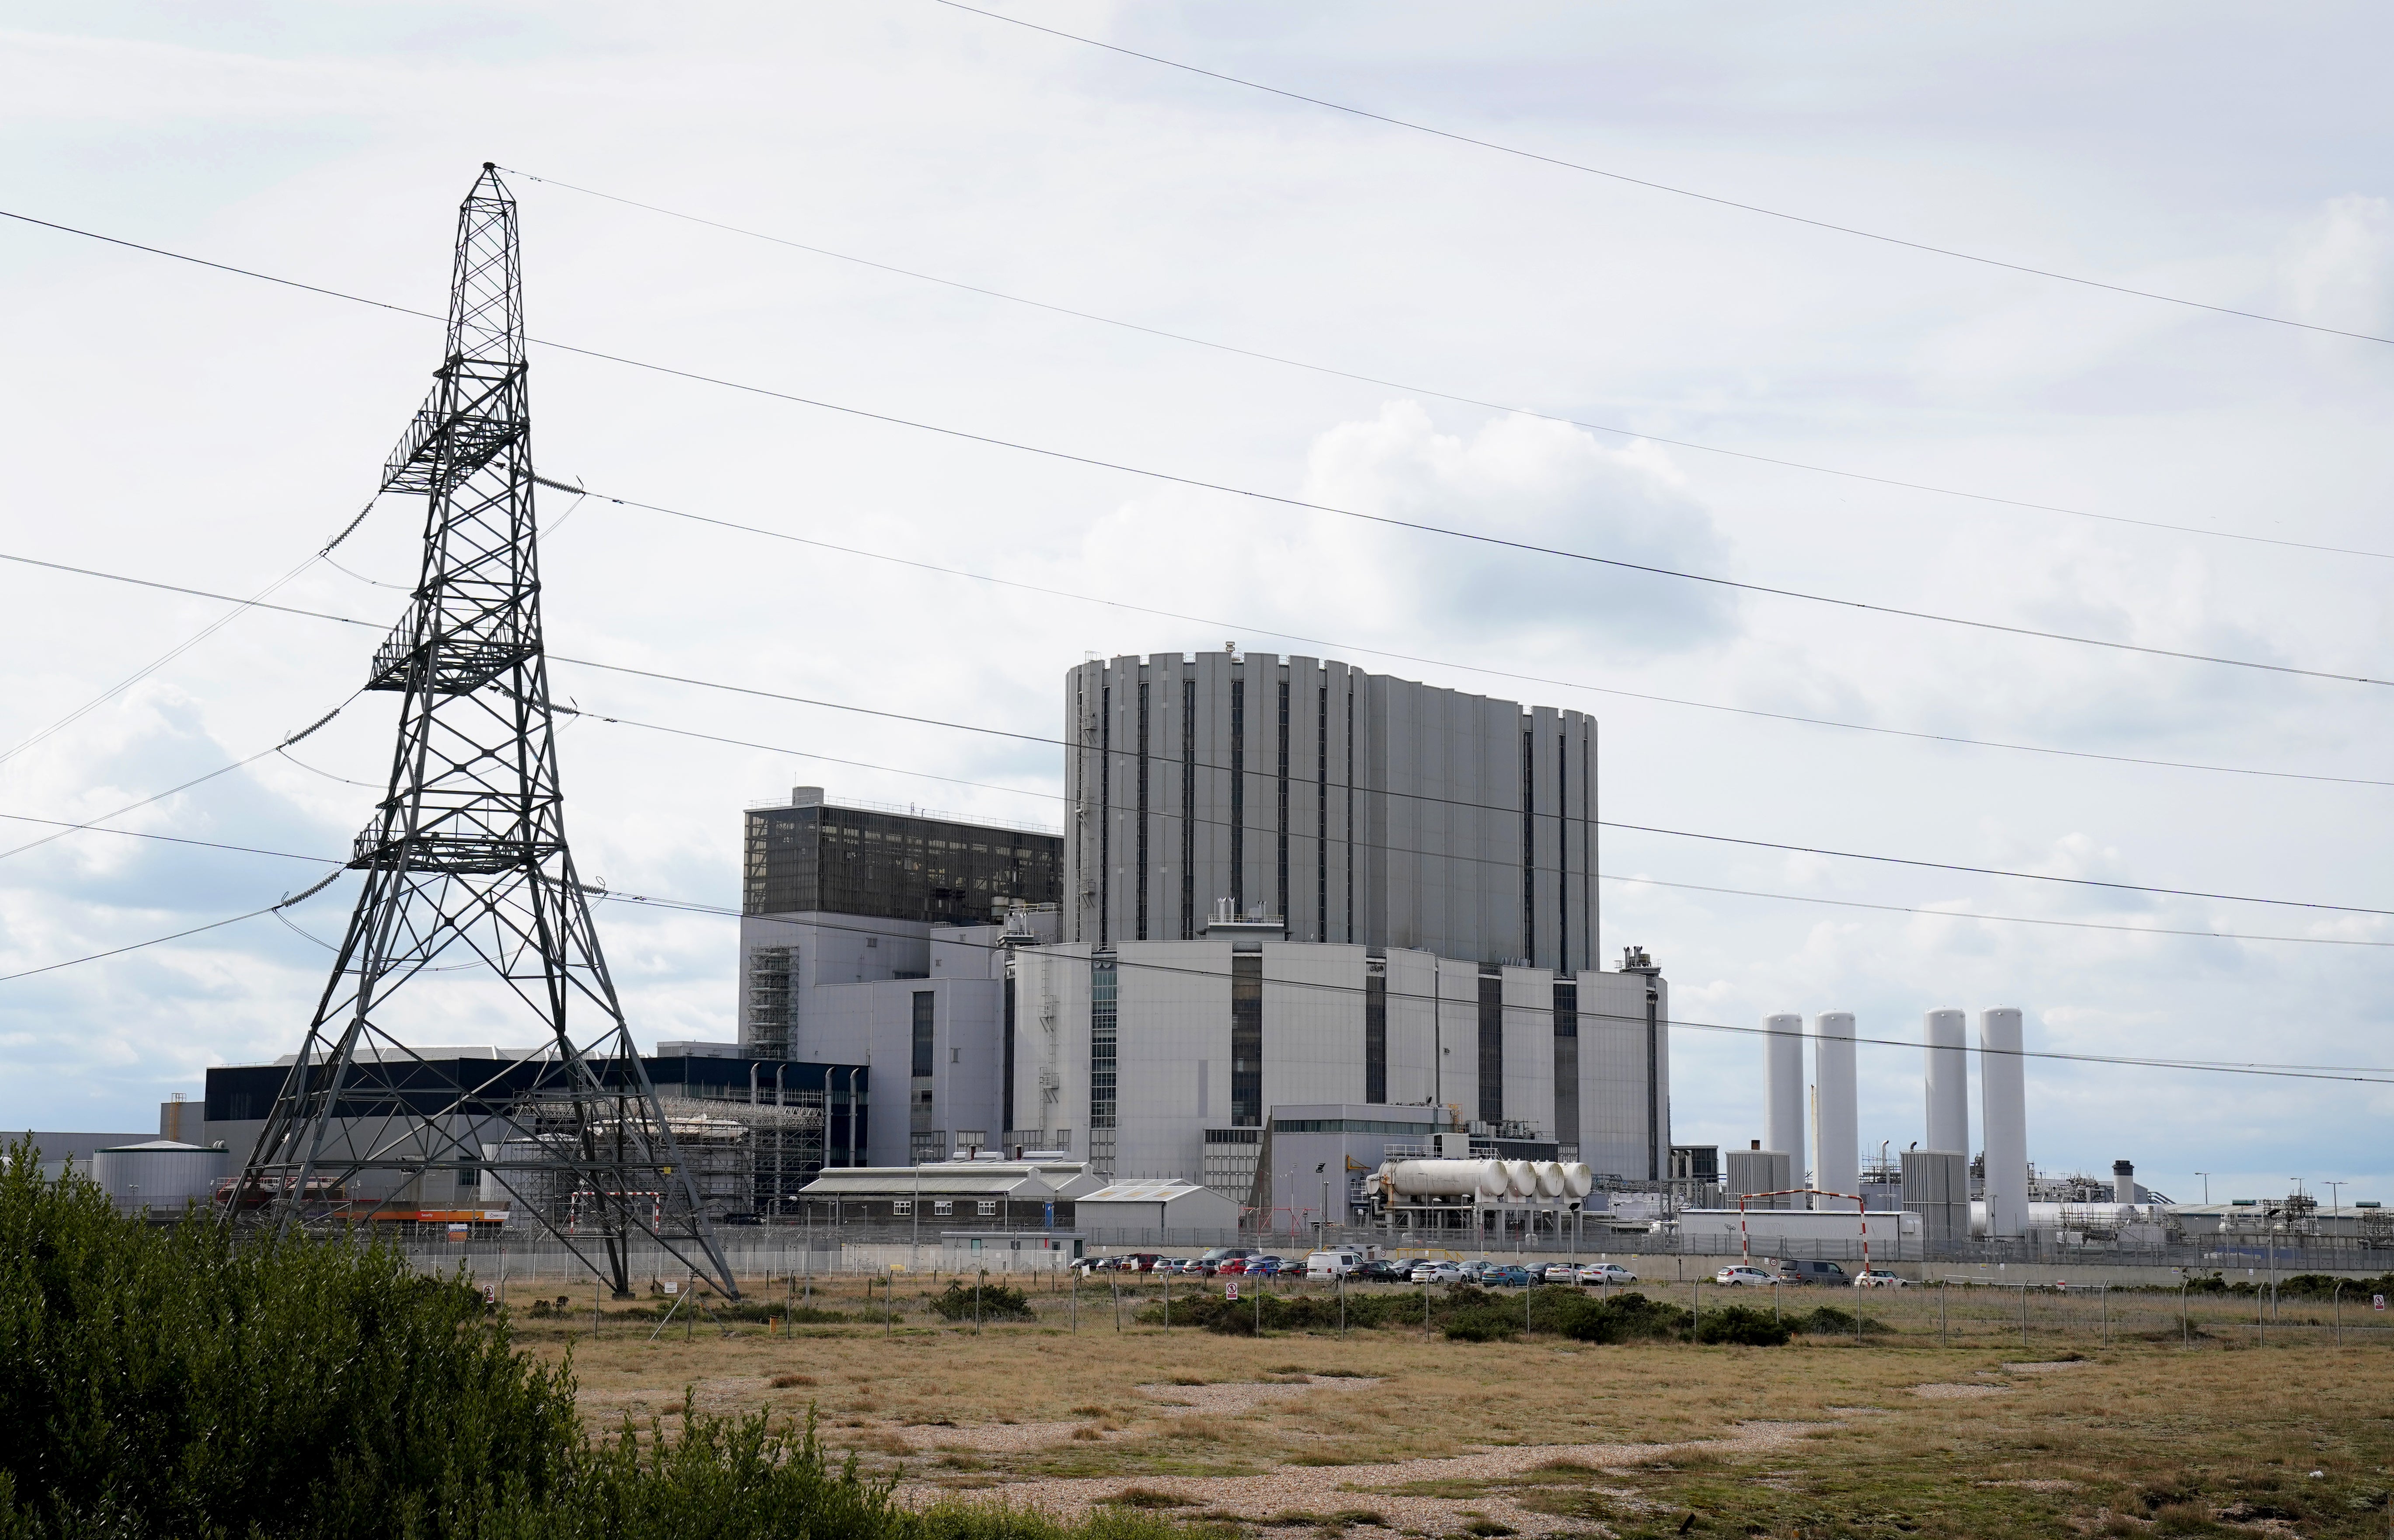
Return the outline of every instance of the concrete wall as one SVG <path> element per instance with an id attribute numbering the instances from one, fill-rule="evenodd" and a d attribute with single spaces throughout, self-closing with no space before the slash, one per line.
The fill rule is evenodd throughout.
<path id="1" fill-rule="evenodd" d="M 1595 960 L 1594 719 L 1364 672 L 1311 657 L 1209 653 L 1121 657 L 1072 668 L 1065 680 L 1067 794 L 1065 939 L 1100 944 L 1197 938 L 1218 900 L 1285 917 L 1289 939 L 1425 950 L 1464 961 L 1582 968 Z M 1287 875 L 1280 875 L 1280 694 L 1287 686 Z M 1233 689 L 1242 693 L 1243 730 L 1233 786 Z M 1531 817 L 1525 871 L 1524 790 Z"/>

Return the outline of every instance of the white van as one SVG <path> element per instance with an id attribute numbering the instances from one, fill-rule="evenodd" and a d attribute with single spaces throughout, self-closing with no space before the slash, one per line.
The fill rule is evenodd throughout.
<path id="1" fill-rule="evenodd" d="M 1359 1269 L 1366 1258 L 1361 1249 L 1345 1248 L 1313 1252 L 1307 1257 L 1306 1275 L 1309 1280 L 1331 1280 L 1351 1274 Z"/>

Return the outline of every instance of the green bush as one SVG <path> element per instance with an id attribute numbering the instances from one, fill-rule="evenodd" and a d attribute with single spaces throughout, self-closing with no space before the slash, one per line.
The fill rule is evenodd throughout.
<path id="1" fill-rule="evenodd" d="M 1788 1323 L 1794 1331 L 1808 1335 L 1853 1336 L 1856 1331 L 1856 1313 L 1834 1306 L 1822 1305 L 1800 1316 L 1790 1318 Z M 1862 1316 L 1860 1328 L 1864 1335 L 1888 1333 L 1893 1329 L 1875 1318 Z"/>
<path id="2" fill-rule="evenodd" d="M 929 1296 L 926 1302 L 928 1309 L 950 1322 L 990 1321 L 1010 1319 L 1033 1319 L 1033 1311 L 1028 1296 L 1023 1291 L 1000 1283 L 981 1282 L 977 1290 L 959 1280 L 951 1282 L 943 1293 Z"/>
<path id="3" fill-rule="evenodd" d="M 942 1506 L 914 1513 L 892 1503 L 891 1488 L 829 1463 L 810 1428 L 794 1440 L 770 1432 L 763 1412 L 743 1420 L 707 1416 L 687 1402 L 673 1439 L 661 1420 L 595 1441 L 578 1425 L 571 1366 L 545 1369 L 510 1347 L 505 1312 L 488 1310 L 464 1280 L 418 1278 L 393 1251 L 343 1240 L 238 1234 L 201 1215 L 166 1226 L 123 1216 L 87 1180 L 44 1181 L 28 1139 L 10 1150 L 0 1178 L 0 1540 L 1167 1540 L 1154 1520 L 1118 1512 L 1074 1526 L 1001 1507 Z"/>
<path id="4" fill-rule="evenodd" d="M 1575 1340 L 1610 1344 L 1672 1338 L 1683 1335 L 1689 1328 L 1690 1312 L 1663 1301 L 1651 1299 L 1640 1292 L 1630 1291 L 1596 1296 L 1581 1295 L 1562 1307 L 1559 1330 Z M 1559 1291 L 1568 1297 L 1575 1291 Z"/>
<path id="5" fill-rule="evenodd" d="M 1772 1347 L 1784 1345 L 1793 1334 L 1790 1326 L 1766 1311 L 1744 1305 L 1723 1306 L 1704 1314 L 1694 1330 L 1694 1340 L 1705 1344 L 1733 1344 Z"/>

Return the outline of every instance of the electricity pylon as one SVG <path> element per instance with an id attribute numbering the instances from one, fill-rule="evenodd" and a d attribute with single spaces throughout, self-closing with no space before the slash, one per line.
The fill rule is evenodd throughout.
<path id="1" fill-rule="evenodd" d="M 309 1030 L 239 1183 L 225 1195 L 229 1212 L 290 1223 L 487 1213 L 497 1205 L 543 1224 L 625 1296 L 634 1239 L 645 1235 L 689 1270 L 737 1293 L 700 1204 L 699 1189 L 630 1036 L 568 847 L 542 638 L 517 208 L 488 163 L 461 207 L 444 353 L 434 388 L 385 467 L 382 491 L 427 497 L 421 576 L 405 616 L 375 653 L 367 687 L 402 697 L 388 793 L 348 862 L 366 879 Z M 426 1050 L 425 1024 L 473 989 L 530 1013 L 545 1031 L 541 1046 L 492 1060 Z"/>

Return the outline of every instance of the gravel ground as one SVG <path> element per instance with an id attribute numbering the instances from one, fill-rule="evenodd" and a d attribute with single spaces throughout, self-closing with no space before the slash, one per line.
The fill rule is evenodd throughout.
<path id="1" fill-rule="evenodd" d="M 1532 1512 L 1501 1493 L 1464 1499 L 1402 1495 L 1386 1490 L 1435 1480 L 1501 1480 L 1560 1461 L 1605 1470 L 1651 1462 L 1677 1452 L 1753 1453 L 1790 1444 L 1824 1425 L 1805 1423 L 1753 1422 L 1738 1425 L 1730 1438 L 1663 1444 L 1572 1444 L 1512 1446 L 1455 1457 L 1346 1466 L 1290 1468 L 1261 1476 L 1204 1478 L 1172 1477 L 1037 1480 L 1002 1482 L 973 1494 L 1071 1517 L 1128 1488 L 1183 1498 L 1188 1514 L 1203 1510 L 1257 1521 L 1283 1514 L 1369 1511 L 1395 1530 L 1448 1534 L 1474 1517 L 1494 1520 L 1526 1534 L 1588 1532 L 1588 1521 Z M 937 1485 L 910 1482 L 900 1489 L 901 1497 L 921 1503 L 952 1494 Z M 1197 1388 L 1169 1387 L 1176 1393 Z"/>
<path id="2" fill-rule="evenodd" d="M 1953 1383 L 1933 1383 L 1911 1387 L 1911 1393 L 1923 1399 L 1940 1400 L 1997 1396 L 2011 1393 L 2011 1387 L 1996 1385 Z"/>

